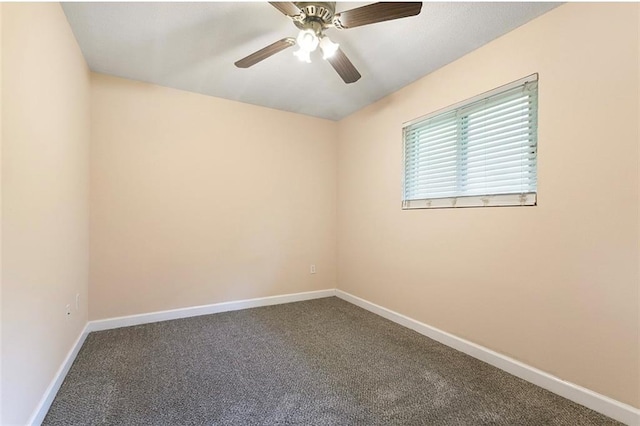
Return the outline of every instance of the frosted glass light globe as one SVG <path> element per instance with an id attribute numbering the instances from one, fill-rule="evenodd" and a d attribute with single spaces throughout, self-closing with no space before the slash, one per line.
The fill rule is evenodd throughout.
<path id="1" fill-rule="evenodd" d="M 311 63 L 310 54 L 310 52 L 301 48 L 300 49 L 296 51 L 293 53 L 300 61 L 308 63 Z"/>
<path id="2" fill-rule="evenodd" d="M 339 44 L 333 42 L 326 36 L 321 39 L 320 43 L 320 47 L 323 53 L 323 59 L 327 59 L 332 57 L 335 54 L 339 47 Z"/>
<path id="3" fill-rule="evenodd" d="M 299 47 L 303 50 L 310 52 L 314 51 L 317 47 L 319 43 L 318 37 L 313 30 L 307 29 L 305 30 L 301 30 L 296 40 Z"/>

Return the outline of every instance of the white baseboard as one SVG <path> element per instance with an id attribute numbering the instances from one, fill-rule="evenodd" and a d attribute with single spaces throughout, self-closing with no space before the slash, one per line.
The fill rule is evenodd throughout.
<path id="1" fill-rule="evenodd" d="M 89 332 L 87 324 L 83 329 L 58 370 L 53 379 L 47 388 L 36 409 L 35 409 L 28 422 L 28 425 L 35 426 L 39 426 L 44 419 L 57 393 L 83 344 Z"/>
<path id="2" fill-rule="evenodd" d="M 640 426 L 640 410 L 633 407 L 580 386 L 564 380 L 533 367 L 484 347 L 413 319 L 340 290 L 336 290 L 336 296 L 342 299 L 410 329 L 507 372 L 593 410 L 631 426 Z"/>
<path id="3" fill-rule="evenodd" d="M 218 313 L 257 307 L 274 305 L 321 298 L 335 296 L 335 289 L 323 290 L 289 294 L 226 302 L 155 312 L 135 315 L 118 317 L 100 320 L 96 320 L 88 322 L 88 331 L 91 332 L 163 321 Z"/>

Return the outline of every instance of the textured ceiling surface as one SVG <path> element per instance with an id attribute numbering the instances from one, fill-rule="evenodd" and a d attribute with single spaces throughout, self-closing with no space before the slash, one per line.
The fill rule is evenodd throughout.
<path id="1" fill-rule="evenodd" d="M 324 33 L 338 43 L 362 75 L 360 81 L 346 85 L 318 51 L 314 52 L 311 64 L 303 63 L 293 56 L 294 48 L 287 49 L 247 69 L 236 68 L 233 62 L 284 37 L 296 36 L 298 31 L 291 21 L 266 2 L 160 3 L 81 3 L 63 3 L 64 11 L 91 70 L 102 73 L 262 106 L 335 120 L 340 119 L 372 103 L 555 7 L 558 3 L 424 3 L 421 15 L 344 30 L 332 28 Z M 336 11 L 344 11 L 366 3 L 337 3 Z"/>

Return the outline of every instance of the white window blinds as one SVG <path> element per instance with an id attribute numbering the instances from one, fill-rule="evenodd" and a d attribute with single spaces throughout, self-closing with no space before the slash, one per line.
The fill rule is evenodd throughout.
<path id="1" fill-rule="evenodd" d="M 404 185 L 403 208 L 456 207 L 501 205 L 535 205 L 537 186 L 537 74 L 406 124 L 403 130 L 404 146 Z"/>

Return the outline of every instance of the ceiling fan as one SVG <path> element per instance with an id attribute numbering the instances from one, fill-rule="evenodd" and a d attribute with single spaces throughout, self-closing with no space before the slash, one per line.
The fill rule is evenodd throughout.
<path id="1" fill-rule="evenodd" d="M 279 40 L 266 47 L 255 52 L 236 62 L 235 65 L 240 68 L 247 68 L 277 53 L 295 45 L 300 49 L 293 53 L 298 59 L 304 62 L 311 62 L 310 55 L 319 46 L 323 54 L 323 58 L 329 62 L 346 84 L 352 83 L 360 79 L 361 75 L 337 44 L 324 35 L 324 31 L 329 28 L 346 29 L 391 20 L 418 15 L 422 6 L 422 2 L 379 2 L 341 12 L 335 13 L 335 2 L 269 2 L 272 6 L 291 19 L 300 31 L 297 38 L 290 37 Z"/>

